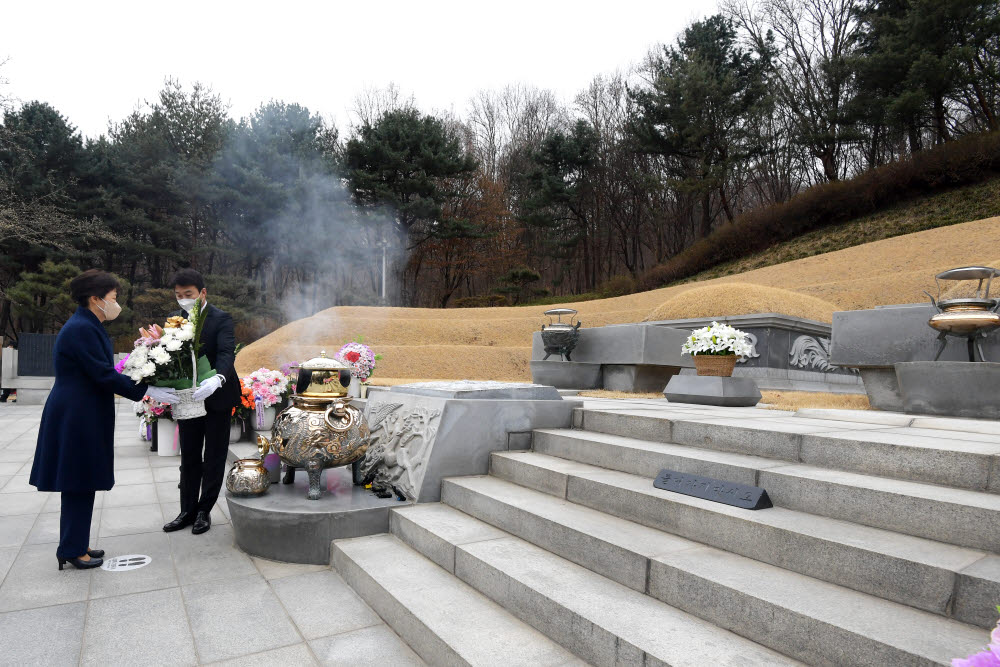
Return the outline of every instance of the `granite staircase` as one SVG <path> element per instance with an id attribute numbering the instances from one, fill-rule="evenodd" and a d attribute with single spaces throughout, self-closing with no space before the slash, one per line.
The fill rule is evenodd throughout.
<path id="1" fill-rule="evenodd" d="M 531 451 L 494 452 L 489 475 L 445 479 L 440 502 L 392 510 L 390 534 L 333 542 L 332 561 L 343 577 L 429 664 L 764 665 L 943 665 L 985 647 L 1000 594 L 1000 426 L 945 420 L 916 424 L 910 417 L 881 413 L 818 413 L 810 417 L 743 409 L 681 412 L 588 409 L 578 411 L 573 429 L 534 431 Z M 765 487 L 775 507 L 752 512 L 655 488 L 651 481 L 661 467 Z"/>

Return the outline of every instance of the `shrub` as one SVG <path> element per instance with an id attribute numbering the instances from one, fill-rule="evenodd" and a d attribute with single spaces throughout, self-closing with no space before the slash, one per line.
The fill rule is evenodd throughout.
<path id="1" fill-rule="evenodd" d="M 609 298 L 627 295 L 636 292 L 638 288 L 637 282 L 633 277 L 626 275 L 622 275 L 614 277 L 598 286 L 597 291 L 601 298 Z"/>
<path id="2" fill-rule="evenodd" d="M 670 259 L 654 267 L 641 276 L 638 286 L 639 290 L 649 290 L 692 276 L 713 266 L 764 250 L 773 245 L 810 231 L 849 220 L 931 191 L 977 183 L 1000 171 L 1000 131 L 969 136 L 916 154 L 911 157 L 864 173 L 851 180 L 817 185 L 802 192 L 784 203 L 748 211 Z"/>
<path id="3" fill-rule="evenodd" d="M 498 307 L 507 305 L 507 298 L 502 294 L 488 294 L 490 295 L 471 296 L 463 297 L 453 300 L 452 303 L 455 307 L 464 308 Z"/>

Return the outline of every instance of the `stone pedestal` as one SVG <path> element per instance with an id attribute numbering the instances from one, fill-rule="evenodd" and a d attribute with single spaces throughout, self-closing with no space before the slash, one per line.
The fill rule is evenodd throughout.
<path id="1" fill-rule="evenodd" d="M 681 370 L 679 366 L 637 365 L 625 365 L 609 364 L 603 366 L 603 388 L 610 391 L 638 392 L 645 393 L 661 391 L 665 384 Z"/>
<path id="2" fill-rule="evenodd" d="M 554 387 L 521 383 L 477 382 L 462 381 L 417 383 L 389 388 L 371 388 L 365 411 L 372 433 L 372 442 L 360 469 L 376 471 L 375 487 L 392 488 L 395 493 L 413 501 L 436 502 L 440 499 L 441 481 L 443 477 L 486 474 L 489 468 L 489 456 L 492 451 L 530 448 L 533 429 L 571 427 L 573 408 L 582 407 L 582 402 L 565 400 Z"/>
<path id="3" fill-rule="evenodd" d="M 554 360 L 532 360 L 530 364 L 533 382 L 539 384 L 550 385 L 558 389 L 599 389 L 603 387 L 602 364 Z"/>
<path id="4" fill-rule="evenodd" d="M 756 405 L 761 399 L 761 393 L 752 378 L 685 375 L 677 375 L 671 378 L 663 392 L 669 402 L 686 403 L 731 407 L 747 407 Z"/>
<path id="5" fill-rule="evenodd" d="M 1000 363 L 958 361 L 950 362 L 921 361 L 896 363 L 895 368 L 904 411 L 910 413 L 983 419 L 1000 419 Z"/>
<path id="6" fill-rule="evenodd" d="M 325 565 L 329 563 L 331 542 L 336 539 L 365 536 L 389 531 L 389 510 L 404 504 L 394 498 L 381 499 L 362 487 L 354 487 L 351 475 L 351 467 L 325 469 L 320 480 L 325 493 L 320 500 L 306 500 L 308 485 L 307 475 L 299 475 L 292 485 L 273 484 L 265 495 L 253 498 L 240 498 L 225 494 L 237 544 L 248 554 L 277 561 Z"/>

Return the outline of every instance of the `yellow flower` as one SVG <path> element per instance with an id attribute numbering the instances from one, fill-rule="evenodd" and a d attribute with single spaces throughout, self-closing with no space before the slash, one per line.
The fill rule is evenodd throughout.
<path id="1" fill-rule="evenodd" d="M 181 328 L 183 325 L 189 323 L 186 319 L 180 316 L 173 316 L 167 319 L 165 324 L 165 328 Z"/>

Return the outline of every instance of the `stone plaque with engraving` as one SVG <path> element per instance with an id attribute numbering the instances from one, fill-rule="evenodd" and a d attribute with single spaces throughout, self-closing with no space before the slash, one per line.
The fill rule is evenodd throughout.
<path id="1" fill-rule="evenodd" d="M 730 482 L 692 474 L 662 469 L 654 482 L 654 486 L 661 489 L 752 510 L 765 509 L 773 506 L 764 488 Z"/>

